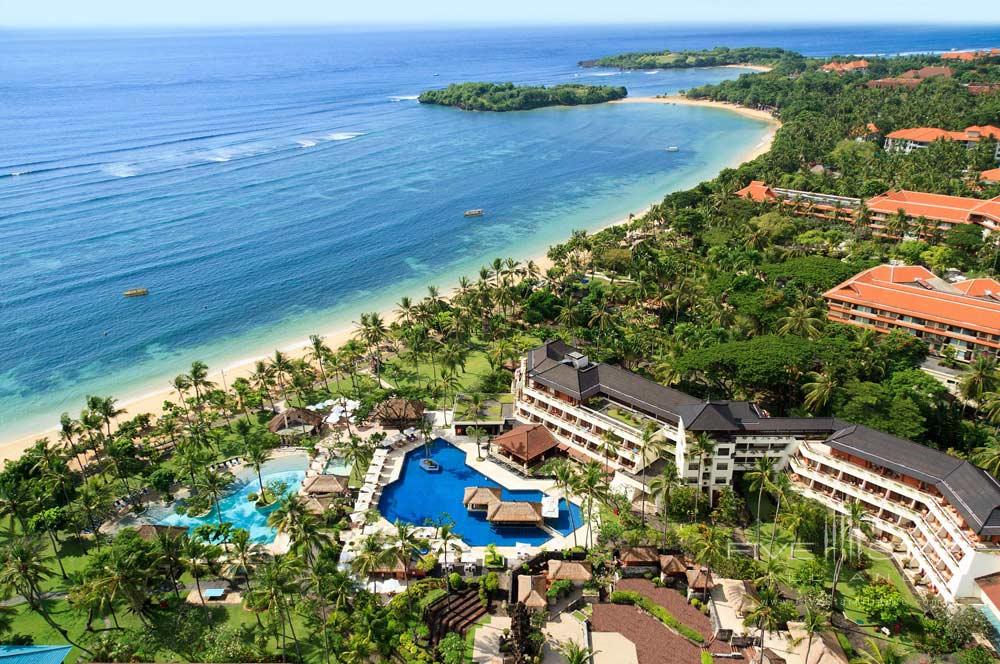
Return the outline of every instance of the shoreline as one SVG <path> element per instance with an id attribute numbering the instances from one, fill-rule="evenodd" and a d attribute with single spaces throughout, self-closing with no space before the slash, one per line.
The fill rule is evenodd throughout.
<path id="1" fill-rule="evenodd" d="M 721 108 L 759 120 L 765 120 L 772 126 L 760 141 L 723 168 L 735 167 L 768 151 L 780 122 L 766 112 L 708 100 L 692 100 L 679 96 L 627 98 L 607 103 L 650 103 L 688 105 Z M 162 414 L 164 401 L 176 399 L 176 393 L 168 386 L 155 391 L 120 398 L 117 405 L 126 411 L 122 419 L 129 419 L 139 413 L 149 413 L 157 417 Z M 27 435 L 14 434 L 8 438 L 0 436 L 0 462 L 16 459 L 41 438 L 47 438 L 55 447 L 60 445 L 58 424 Z M 253 372 L 255 363 L 273 356 L 273 351 L 266 354 L 258 354 L 231 362 L 220 369 L 210 371 L 207 379 L 227 388 L 238 377 L 248 378 Z M 353 323 L 319 333 L 328 347 L 336 350 L 352 338 L 356 329 Z M 295 359 L 304 357 L 307 353 L 308 338 L 281 345 L 275 344 L 274 348 Z M 544 274 L 553 264 L 549 259 L 545 253 L 523 259 L 522 262 L 533 261 Z M 597 226 L 588 232 L 593 233 L 630 222 L 630 215 Z M 392 309 L 379 311 L 387 326 L 399 318 Z M 444 297 L 451 298 L 457 290 L 457 283 L 452 283 L 441 290 Z M 637 219 L 650 211 L 651 204 L 630 214 Z M 171 378 L 165 376 L 162 383 L 166 386 Z M 53 422 L 57 421 L 59 415 L 53 415 Z M 180 367 L 179 371 L 186 371 L 188 367 Z"/>

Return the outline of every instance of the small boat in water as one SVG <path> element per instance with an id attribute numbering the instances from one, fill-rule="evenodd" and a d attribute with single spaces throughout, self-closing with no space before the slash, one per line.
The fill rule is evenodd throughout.
<path id="1" fill-rule="evenodd" d="M 471 209 L 464 212 L 464 217 L 478 217 L 484 215 L 484 209 Z"/>
<path id="2" fill-rule="evenodd" d="M 126 297 L 137 297 L 144 296 L 148 295 L 148 288 L 134 288 L 124 291 L 123 296 Z"/>
<path id="3" fill-rule="evenodd" d="M 668 152 L 677 152 L 679 151 L 679 147 L 677 146 L 670 146 L 664 149 Z"/>

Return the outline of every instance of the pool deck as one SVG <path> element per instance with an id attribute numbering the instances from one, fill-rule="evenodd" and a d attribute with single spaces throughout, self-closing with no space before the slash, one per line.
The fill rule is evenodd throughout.
<path id="1" fill-rule="evenodd" d="M 579 498 L 566 496 L 556 486 L 554 481 L 523 478 L 504 467 L 485 459 L 478 458 L 475 441 L 467 437 L 451 435 L 450 430 L 436 429 L 432 434 L 432 438 L 441 438 L 466 453 L 465 464 L 510 490 L 540 491 L 550 495 L 565 498 L 579 506 Z M 423 440 L 418 438 L 388 452 L 370 501 L 370 508 L 355 510 L 355 521 L 362 521 L 363 514 L 372 508 L 377 508 L 379 498 L 384 487 L 399 480 L 404 466 L 404 459 L 408 453 L 423 446 Z M 586 541 L 589 524 L 581 524 L 574 533 L 563 535 L 550 528 L 546 528 L 546 532 L 555 534 L 541 546 L 530 546 L 527 550 L 533 553 L 544 550 L 561 550 L 573 547 L 575 541 L 581 543 Z M 369 525 L 359 522 L 357 528 L 345 534 L 346 550 L 356 541 L 373 532 L 395 533 L 395 527 L 381 515 L 376 523 Z M 460 544 L 464 552 L 481 563 L 486 553 L 487 546 L 471 546 L 464 543 Z M 523 551 L 512 546 L 496 546 L 497 552 L 514 562 Z M 437 545 L 435 527 L 419 527 L 417 532 L 431 540 L 432 547 Z M 356 507 L 364 507 L 360 496 Z"/>

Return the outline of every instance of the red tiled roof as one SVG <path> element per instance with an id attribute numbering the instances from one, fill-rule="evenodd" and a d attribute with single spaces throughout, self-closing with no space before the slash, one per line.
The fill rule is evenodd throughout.
<path id="1" fill-rule="evenodd" d="M 950 293 L 926 288 L 917 283 L 917 279 L 927 281 L 937 278 L 932 272 L 921 266 L 899 266 L 881 265 L 860 273 L 826 292 L 823 296 L 831 301 L 852 303 L 895 312 L 995 334 L 1000 334 L 1000 302 L 959 293 Z M 986 290 L 985 284 L 975 284 L 968 287 L 974 291 Z"/>
<path id="2" fill-rule="evenodd" d="M 989 294 L 1000 294 L 1000 283 L 991 278 L 976 278 L 974 279 L 969 279 L 953 284 L 956 289 L 969 296 L 974 297 L 985 297 Z"/>
<path id="3" fill-rule="evenodd" d="M 558 442 L 550 431 L 543 424 L 522 424 L 503 434 L 494 438 L 492 442 L 506 450 L 510 454 L 523 462 L 527 462 L 537 458 L 552 449 L 558 446 Z"/>
<path id="4" fill-rule="evenodd" d="M 922 80 L 932 78 L 951 78 L 953 74 L 953 70 L 949 67 L 945 66 L 939 66 L 937 67 L 929 66 L 918 69 L 910 70 L 903 73 L 899 78 L 906 79 L 918 79 Z"/>
<path id="5" fill-rule="evenodd" d="M 941 59 L 950 60 L 971 61 L 977 59 L 977 54 L 972 52 L 964 51 L 962 52 L 950 52 L 941 54 Z"/>
<path id="6" fill-rule="evenodd" d="M 985 137 L 1000 139 L 1000 128 L 990 125 L 984 126 L 970 126 L 962 131 L 952 131 L 936 128 L 930 128 L 926 127 L 901 129 L 889 133 L 886 138 L 906 140 L 923 143 L 928 143 L 938 140 L 971 141 L 975 142 Z"/>
<path id="7" fill-rule="evenodd" d="M 842 62 L 833 62 L 825 64 L 820 68 L 824 71 L 831 72 L 843 73 L 847 72 L 867 69 L 869 65 L 868 61 L 863 59 L 844 63 Z"/>
<path id="8" fill-rule="evenodd" d="M 904 190 L 886 192 L 867 200 L 866 205 L 870 211 L 891 215 L 901 210 L 910 217 L 925 217 L 931 220 L 953 223 L 974 223 L 973 217 L 983 217 L 1000 224 L 1000 197 L 987 201 L 969 198 Z"/>
<path id="9" fill-rule="evenodd" d="M 984 181 L 990 183 L 1000 183 L 1000 168 L 984 171 L 980 174 L 980 178 Z"/>
<path id="10" fill-rule="evenodd" d="M 736 196 L 757 202 L 763 202 L 772 201 L 778 198 L 771 188 L 762 181 L 754 180 L 750 184 L 736 192 Z"/>
<path id="11" fill-rule="evenodd" d="M 995 573 L 989 575 L 976 578 L 975 581 L 980 588 L 982 592 L 993 605 L 996 610 L 1000 611 L 1000 573 Z"/>

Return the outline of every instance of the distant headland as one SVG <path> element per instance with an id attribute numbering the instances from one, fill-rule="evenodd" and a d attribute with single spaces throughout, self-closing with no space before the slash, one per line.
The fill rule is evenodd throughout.
<path id="1" fill-rule="evenodd" d="M 713 49 L 627 53 L 578 62 L 581 67 L 610 67 L 624 69 L 675 69 L 740 65 L 770 68 L 789 58 L 802 59 L 800 54 L 780 48 L 745 47 L 738 48 L 717 47 Z"/>
<path id="2" fill-rule="evenodd" d="M 468 82 L 450 85 L 443 89 L 425 91 L 418 97 L 419 103 L 449 106 L 471 111 L 487 111 L 500 112 L 528 110 L 552 106 L 572 106 L 597 104 L 622 99 L 628 95 L 624 86 L 601 86 L 570 84 L 550 86 L 519 86 L 509 83 Z"/>

